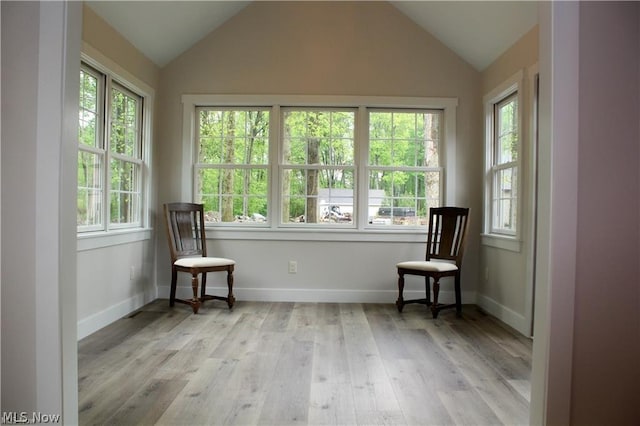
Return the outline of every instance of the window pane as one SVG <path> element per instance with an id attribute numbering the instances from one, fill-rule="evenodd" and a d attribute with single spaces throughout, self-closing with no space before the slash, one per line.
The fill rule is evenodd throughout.
<path id="1" fill-rule="evenodd" d="M 355 112 L 351 110 L 288 109 L 283 111 L 283 151 L 282 160 L 284 165 L 298 165 L 303 167 L 296 169 L 282 168 L 282 196 L 281 217 L 282 223 L 341 224 L 353 225 L 354 213 L 355 175 L 354 169 L 355 159 Z"/>
<path id="2" fill-rule="evenodd" d="M 369 130 L 369 164 L 383 166 L 416 166 L 439 167 L 439 156 L 438 154 L 441 122 L 441 111 L 430 111 L 428 112 L 371 112 Z"/>
<path id="3" fill-rule="evenodd" d="M 198 154 L 195 184 L 195 200 L 205 204 L 206 222 L 239 223 L 263 223 L 267 221 L 269 172 L 269 111 L 262 109 L 226 109 L 198 108 Z"/>
<path id="4" fill-rule="evenodd" d="M 201 109 L 199 113 L 199 133 L 198 163 L 215 164 L 268 164 L 269 112 L 261 110 L 219 110 Z"/>
<path id="5" fill-rule="evenodd" d="M 113 88 L 111 96 L 111 118 L 110 151 L 116 153 L 126 155 L 135 158 L 139 158 L 140 154 L 140 134 L 139 111 L 141 104 L 140 99 L 128 94 L 118 88 Z"/>
<path id="6" fill-rule="evenodd" d="M 288 110 L 283 113 L 284 119 L 283 164 L 349 166 L 354 164 L 354 133 L 355 113 L 351 111 Z"/>
<path id="7" fill-rule="evenodd" d="M 99 109 L 99 99 L 98 78 L 85 70 L 81 70 L 80 75 L 80 88 L 79 111 L 79 144 L 100 148 L 98 123 Z"/>
<path id="8" fill-rule="evenodd" d="M 438 207 L 440 203 L 440 171 L 416 172 L 380 170 L 371 170 L 369 176 L 369 194 L 368 213 L 369 223 L 379 225 L 426 225 L 429 207 Z"/>
<path id="9" fill-rule="evenodd" d="M 78 156 L 78 183 L 77 206 L 77 226 L 93 226 L 102 224 L 103 186 L 102 178 L 103 174 L 102 159 L 102 155 L 87 152 L 79 151 Z"/>
<path id="10" fill-rule="evenodd" d="M 350 169 L 285 169 L 283 173 L 283 190 L 282 223 L 320 223 L 325 224 L 329 223 L 352 224 L 354 212 L 354 171 Z"/>
<path id="11" fill-rule="evenodd" d="M 496 117 L 497 122 L 496 129 L 496 164 L 503 164 L 517 160 L 518 150 L 517 107 L 517 96 L 515 93 L 496 105 L 497 112 Z"/>
<path id="12" fill-rule="evenodd" d="M 369 164 L 368 223 L 376 225 L 393 225 L 416 226 L 427 224 L 428 208 L 439 206 L 441 197 L 441 171 L 439 165 L 439 153 L 442 111 L 408 111 L 371 111 L 369 118 Z"/>
<path id="13" fill-rule="evenodd" d="M 204 204 L 205 222 L 263 223 L 267 221 L 268 205 L 268 172 L 266 168 L 254 169 L 225 169 L 207 168 L 198 170 L 197 177 L 196 201 Z"/>
<path id="14" fill-rule="evenodd" d="M 511 233 L 515 233 L 517 224 L 516 220 L 517 216 L 517 168 L 513 167 L 496 171 L 494 174 L 494 190 L 492 224 L 495 231 L 505 231 Z"/>
<path id="15" fill-rule="evenodd" d="M 110 222 L 116 224 L 139 223 L 140 219 L 140 204 L 141 200 L 140 175 L 140 166 L 135 163 L 127 161 L 115 159 L 111 159 L 110 165 L 111 179 L 110 204 Z"/>

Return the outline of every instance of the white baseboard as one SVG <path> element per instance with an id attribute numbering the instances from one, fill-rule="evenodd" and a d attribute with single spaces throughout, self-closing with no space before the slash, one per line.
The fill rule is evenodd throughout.
<path id="1" fill-rule="evenodd" d="M 77 329 L 78 341 L 106 326 L 140 308 L 156 298 L 156 294 L 152 294 L 138 293 L 138 294 L 99 312 L 83 319 L 78 321 Z"/>
<path id="2" fill-rule="evenodd" d="M 499 303 L 493 299 L 483 295 L 477 295 L 477 305 L 491 315 L 495 317 L 516 330 L 526 336 L 530 336 L 530 331 L 531 327 L 528 323 L 526 317 Z"/>
<path id="3" fill-rule="evenodd" d="M 236 287 L 234 291 L 234 295 L 238 301 L 297 302 L 338 303 L 395 303 L 398 294 L 396 290 L 366 290 L 344 289 L 300 289 L 278 288 L 248 288 Z M 439 301 L 443 303 L 454 303 L 455 297 L 453 291 L 441 291 L 439 295 Z M 413 299 L 424 298 L 424 291 L 404 290 L 404 299 Z M 193 295 L 190 287 L 177 287 L 177 298 L 189 298 Z M 213 287 L 207 286 L 207 294 L 226 295 L 227 287 Z M 475 303 L 475 292 L 462 292 L 463 303 Z M 158 286 L 158 297 L 169 298 L 169 286 Z"/>
<path id="4" fill-rule="evenodd" d="M 261 288 L 245 288 L 239 287 L 234 289 L 234 295 L 238 301 L 293 302 L 328 303 L 395 303 L 397 296 L 397 290 L 315 289 Z M 169 286 L 158 286 L 156 294 L 148 294 L 140 293 L 97 313 L 78 321 L 78 341 L 140 308 L 156 298 L 169 298 Z M 493 309 L 491 303 L 496 306 L 501 306 L 485 296 L 486 303 L 483 309 L 520 331 L 518 327 L 494 312 L 500 312 L 500 309 Z M 443 303 L 453 303 L 455 299 L 454 293 L 450 291 L 440 291 L 439 301 Z M 405 290 L 404 299 L 415 299 L 424 298 L 424 291 L 412 290 Z M 462 292 L 462 299 L 465 304 L 476 303 L 476 292 Z M 190 298 L 192 294 L 191 287 L 177 287 L 177 296 L 181 298 Z M 211 287 L 207 286 L 207 294 L 213 294 L 226 295 L 227 287 Z M 514 312 L 502 307 L 502 311 L 507 311 L 512 313 L 509 317 L 515 317 L 524 324 L 524 318 L 520 319 Z"/>

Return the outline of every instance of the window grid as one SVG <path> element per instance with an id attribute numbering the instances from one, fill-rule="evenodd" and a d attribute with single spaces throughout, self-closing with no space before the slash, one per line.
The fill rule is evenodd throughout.
<path id="1" fill-rule="evenodd" d="M 220 225 L 250 225 L 265 226 L 269 213 L 268 199 L 270 178 L 269 167 L 269 127 L 270 113 L 266 109 L 249 107 L 227 108 L 197 107 L 198 124 L 195 136 L 199 142 L 195 154 L 197 158 L 194 169 L 194 201 L 205 204 L 205 222 Z"/>
<path id="2" fill-rule="evenodd" d="M 142 176 L 144 164 L 142 157 L 142 124 L 143 98 L 112 79 L 109 74 L 100 72 L 82 62 L 81 66 L 78 171 L 78 232 L 138 227 L 142 226 Z"/>
<path id="3" fill-rule="evenodd" d="M 282 108 L 282 154 L 280 166 L 281 188 L 281 213 L 280 224 L 286 226 L 291 224 L 320 225 L 334 225 L 344 227 L 351 227 L 355 226 L 354 209 L 356 173 L 355 166 L 355 125 L 356 109 L 318 108 Z"/>
<path id="4" fill-rule="evenodd" d="M 327 98 L 311 97 L 311 103 L 323 106 L 305 106 L 303 97 L 292 97 L 295 108 L 280 100 L 288 97 L 275 96 L 273 100 L 258 96 L 256 105 L 250 96 L 233 96 L 183 95 L 185 121 L 194 116 L 198 123 L 202 110 L 219 111 L 240 111 L 260 108 L 271 113 L 269 136 L 270 147 L 266 148 L 266 169 L 270 174 L 268 188 L 262 192 L 268 213 L 259 227 L 271 229 L 285 228 L 306 229 L 321 228 L 371 230 L 391 229 L 407 230 L 425 225 L 428 207 L 442 205 L 444 196 L 444 168 L 440 164 L 445 132 L 455 148 L 455 101 L 451 99 L 435 99 L 425 102 L 420 98 L 411 99 L 417 105 L 434 105 L 427 107 L 372 107 L 339 99 L 337 107 Z M 257 167 L 216 162 L 203 162 L 202 143 L 211 145 L 213 134 L 203 134 L 199 123 L 192 130 L 184 126 L 185 139 L 193 143 L 192 186 L 182 188 L 192 192 L 194 201 L 206 203 L 206 197 L 221 199 L 224 191 L 220 190 L 220 177 L 202 179 L 202 173 L 219 173 L 223 169 L 240 169 Z M 393 135 L 395 163 L 369 165 L 369 112 L 410 113 L 412 136 L 397 132 Z M 319 151 L 328 155 L 310 156 L 308 149 L 309 129 L 308 123 L 296 131 L 287 130 L 285 117 L 291 112 L 304 114 L 321 112 L 330 117 L 329 112 L 349 112 L 352 122 L 348 127 L 351 132 L 348 137 L 333 131 L 330 118 L 323 133 L 318 136 Z M 378 205 L 370 216 L 370 204 L 381 204 L 385 199 L 393 207 L 390 214 L 404 219 L 386 223 L 373 223 L 372 216 L 380 213 Z M 220 220 L 220 201 L 207 221 L 209 226 L 245 226 L 246 215 L 237 215 L 226 222 Z M 389 174 L 388 190 L 376 193 L 369 188 L 370 170 Z M 325 184 L 321 195 L 317 186 L 307 187 L 307 182 L 317 180 L 322 173 L 327 182 L 341 181 L 341 185 Z M 236 197 L 235 205 L 239 205 L 251 195 L 245 189 L 224 195 L 230 198 Z M 347 146 L 350 156 L 331 156 L 334 144 L 338 146 Z M 396 153 L 406 151 L 408 144 L 414 151 L 407 166 Z M 317 212 L 315 222 L 309 220 L 309 199 L 313 200 L 310 205 Z M 288 209 L 292 203 L 299 203 L 296 216 Z M 430 124 L 425 138 L 424 116 L 429 118 Z M 415 211 L 425 212 L 425 220 L 416 219 Z M 331 205 L 342 203 L 349 206 L 339 211 Z M 388 104 L 402 104 L 401 99 L 389 98 Z M 204 180 L 210 181 L 207 188 L 201 187 Z M 371 98 L 375 102 L 386 102 L 380 98 Z M 425 147 L 416 149 L 417 140 Z M 446 192 L 453 194 L 454 183 Z M 319 208 L 323 194 L 326 202 Z M 449 164 L 456 158 L 447 156 Z M 222 152 L 218 149 L 216 155 L 221 158 Z M 253 223 L 251 216 L 246 222 Z"/>
<path id="5" fill-rule="evenodd" d="M 370 225 L 377 226 L 402 225 L 416 226 L 427 225 L 429 207 L 438 207 L 441 203 L 443 169 L 439 166 L 440 136 L 442 132 L 442 110 L 374 110 L 369 112 L 369 154 L 368 158 L 369 194 L 368 214 Z M 391 192 L 385 191 L 383 195 L 378 192 L 385 182 L 390 183 Z"/>
<path id="6" fill-rule="evenodd" d="M 491 169 L 491 233 L 510 235 L 515 236 L 517 231 L 518 193 L 518 157 L 519 147 L 518 110 L 518 95 L 516 90 L 494 104 L 493 111 L 493 133 L 492 154 L 493 162 Z"/>

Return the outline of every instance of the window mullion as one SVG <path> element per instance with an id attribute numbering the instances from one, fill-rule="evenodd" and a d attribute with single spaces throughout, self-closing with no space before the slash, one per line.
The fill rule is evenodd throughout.
<path id="1" fill-rule="evenodd" d="M 276 200 L 268 203 L 268 215 L 269 227 L 276 230 L 279 225 L 282 214 L 282 210 L 283 196 L 281 188 L 282 177 L 281 173 L 284 153 L 282 151 L 283 148 L 279 142 L 283 136 L 281 109 L 280 105 L 274 105 L 271 109 L 269 140 L 269 174 L 270 178 L 268 194 L 267 193 L 268 200 Z"/>
<path id="2" fill-rule="evenodd" d="M 356 184 L 356 198 L 354 201 L 357 207 L 358 216 L 355 218 L 357 229 L 363 231 L 368 223 L 368 207 L 367 209 L 369 187 L 367 166 L 369 161 L 368 157 L 369 137 L 369 131 L 368 108 L 364 106 L 359 106 L 355 119 L 355 161 L 357 177 Z"/>
<path id="3" fill-rule="evenodd" d="M 111 92 L 112 82 L 111 78 L 106 77 L 105 86 L 104 102 L 103 103 L 105 111 L 104 116 L 104 123 L 105 121 L 103 136 L 104 134 L 105 159 L 105 170 L 104 174 L 105 178 L 105 185 L 103 207 L 104 205 L 104 219 L 105 223 L 104 230 L 108 232 L 110 228 L 111 222 L 111 183 L 111 133 L 112 119 L 111 115 L 112 111 Z"/>

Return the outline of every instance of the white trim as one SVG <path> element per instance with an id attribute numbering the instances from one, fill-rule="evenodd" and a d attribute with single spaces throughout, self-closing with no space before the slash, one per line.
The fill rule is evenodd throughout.
<path id="1" fill-rule="evenodd" d="M 194 200 L 194 161 L 195 115 L 196 107 L 216 105 L 222 107 L 236 106 L 247 107 L 270 107 L 270 157 L 279 161 L 271 161 L 268 224 L 260 226 L 229 226 L 229 231 L 224 230 L 220 232 L 266 232 L 266 228 L 271 234 L 268 238 L 273 239 L 276 232 L 289 232 L 288 226 L 280 224 L 280 192 L 279 185 L 280 161 L 279 132 L 281 127 L 279 121 L 281 106 L 291 106 L 343 108 L 358 108 L 356 115 L 359 120 L 367 114 L 365 108 L 407 108 L 443 110 L 444 149 L 440 149 L 441 165 L 446 164 L 441 172 L 441 187 L 443 205 L 457 205 L 456 192 L 456 111 L 458 103 L 457 98 L 395 97 L 373 96 L 271 95 L 226 95 L 204 94 L 186 94 L 181 97 L 183 108 L 183 117 L 181 161 L 181 186 L 180 197 L 182 201 Z M 356 153 L 355 176 L 357 188 L 366 188 L 366 173 L 361 172 L 367 167 L 362 162 L 366 157 L 362 146 L 357 142 L 361 139 L 359 133 L 367 130 L 363 127 L 366 121 L 359 122 L 356 131 Z M 366 218 L 366 198 L 357 189 L 354 205 L 358 207 L 357 225 L 350 229 L 362 233 L 366 231 L 388 233 L 388 229 L 369 227 Z M 305 235 L 315 240 L 320 229 L 323 233 L 332 228 L 320 226 L 312 228 L 317 233 Z M 395 228 L 391 231 L 403 233 L 403 229 Z M 411 231 L 416 232 L 417 228 L 412 226 Z M 216 227 L 216 232 L 224 227 Z"/>
<path id="2" fill-rule="evenodd" d="M 294 95 L 227 95 L 205 94 L 195 95 L 186 93 L 182 98 L 183 105 L 198 106 L 208 106 L 212 105 L 223 106 L 294 106 L 317 107 L 356 107 L 363 106 L 381 108 L 387 107 L 392 108 L 426 108 L 437 109 L 457 107 L 458 103 L 457 98 L 432 97 L 400 97 L 366 96 Z"/>
<path id="3" fill-rule="evenodd" d="M 235 287 L 233 292 L 238 304 L 245 301 L 284 302 L 335 303 L 395 303 L 398 296 L 397 290 L 353 290 L 331 289 L 307 289 L 285 288 L 251 288 Z M 455 302 L 455 295 L 453 291 L 440 291 L 439 296 L 439 301 L 447 304 Z M 191 298 L 193 293 L 190 286 L 178 286 L 176 293 L 177 298 Z M 424 298 L 424 290 L 404 290 L 404 299 L 415 299 Z M 207 286 L 207 294 L 227 295 L 227 287 L 217 287 Z M 463 292 L 462 298 L 464 304 L 475 304 L 476 292 Z M 170 285 L 159 285 L 158 290 L 158 298 L 169 298 Z M 205 304 L 216 302 L 206 302 Z"/>
<path id="4" fill-rule="evenodd" d="M 124 82 L 127 88 L 132 89 L 140 95 L 154 97 L 155 93 L 154 89 L 129 72 L 117 63 L 83 40 L 82 44 L 81 57 L 82 61 L 86 62 L 100 72 L 111 74 L 117 82 L 121 84 Z"/>
<path id="5" fill-rule="evenodd" d="M 524 246 L 526 254 L 525 277 L 526 281 L 525 286 L 525 317 L 529 326 L 529 334 L 533 336 L 535 277 L 535 251 L 537 238 L 536 234 L 537 212 L 537 149 L 537 127 L 538 113 L 536 108 L 538 100 L 535 93 L 536 85 L 535 77 L 539 74 L 539 68 L 537 63 L 527 69 L 527 80 L 529 115 L 528 121 L 529 125 L 528 130 L 528 139 L 527 162 L 530 168 L 528 174 L 529 178 L 527 183 L 528 205 L 528 211 L 522 216 L 528 218 L 528 226 L 526 230 L 523 230 L 523 235 L 527 242 Z"/>
<path id="6" fill-rule="evenodd" d="M 282 229 L 260 229 L 254 228 L 232 229 L 206 228 L 207 239 L 224 240 L 255 240 L 284 241 L 311 241 L 358 242 L 393 242 L 426 244 L 426 231 L 420 232 L 413 230 L 402 232 L 386 230 L 371 230 L 361 231 L 354 229 L 342 229 L 330 228 L 324 229 L 320 227 L 311 229 L 290 228 Z"/>
<path id="7" fill-rule="evenodd" d="M 513 237 L 509 236 L 505 236 L 496 234 L 486 234 L 482 233 L 481 236 L 481 241 L 482 245 L 515 252 L 521 252 L 522 248 L 522 241 Z"/>
<path id="8" fill-rule="evenodd" d="M 112 246 L 132 243 L 140 241 L 150 240 L 152 229 L 148 228 L 138 228 L 133 230 L 130 229 L 118 231 L 111 231 L 107 232 L 103 231 L 97 232 L 90 232 L 78 234 L 77 241 L 77 252 L 96 249 Z"/>
<path id="9" fill-rule="evenodd" d="M 155 90 L 89 44 L 83 41 L 81 52 L 81 61 L 108 77 L 104 89 L 104 97 L 107 104 L 105 108 L 110 109 L 111 98 L 109 94 L 112 80 L 127 91 L 141 98 L 142 107 L 140 112 L 142 116 L 140 130 L 142 134 L 140 158 L 142 165 L 139 175 L 140 180 L 140 219 L 138 224 L 111 224 L 108 216 L 109 194 L 108 183 L 110 179 L 109 174 L 104 184 L 103 192 L 104 216 L 100 228 L 106 232 L 113 232 L 113 228 L 127 227 L 139 230 L 149 226 L 151 222 L 150 215 L 152 176 L 152 161 L 153 121 L 155 98 Z M 111 155 L 107 147 L 109 136 L 110 126 L 105 125 L 103 143 L 103 149 L 99 151 L 104 157 L 104 165 L 107 175 L 110 170 L 108 160 Z M 79 237 L 87 232 L 92 233 L 90 226 L 85 228 L 80 227 L 77 232 Z M 103 114 L 107 114 L 107 110 L 103 110 Z M 131 158 L 126 158 L 128 162 Z"/>
<path id="10" fill-rule="evenodd" d="M 529 338 L 531 336 L 530 331 L 531 330 L 530 323 L 526 317 L 499 303 L 493 299 L 481 294 L 477 294 L 477 305 L 488 313 L 495 317 Z"/>
<path id="11" fill-rule="evenodd" d="M 485 122 L 485 151 L 484 172 L 485 178 L 483 196 L 484 201 L 483 206 L 483 232 L 487 235 L 503 236 L 517 241 L 521 240 L 523 213 L 522 208 L 523 169 L 522 165 L 523 143 L 523 96 L 522 92 L 523 86 L 524 71 L 520 70 L 488 93 L 483 98 Z M 492 201 L 494 168 L 493 163 L 494 137 L 494 105 L 516 92 L 518 105 L 517 109 L 518 135 L 518 158 L 515 166 L 517 170 L 517 191 L 518 197 L 516 203 L 517 208 L 516 217 L 516 227 L 514 235 L 492 232 Z M 491 245 L 492 240 L 486 239 L 487 244 Z M 485 238 L 482 243 L 485 244 Z"/>
<path id="12" fill-rule="evenodd" d="M 155 294 L 151 294 L 139 293 L 135 295 L 90 316 L 78 321 L 77 328 L 78 341 L 125 316 L 140 308 L 157 297 L 157 290 Z"/>

